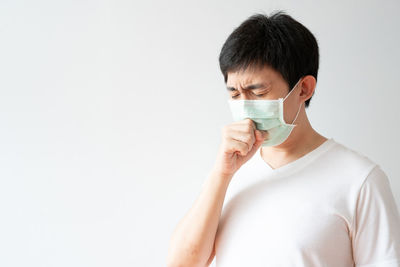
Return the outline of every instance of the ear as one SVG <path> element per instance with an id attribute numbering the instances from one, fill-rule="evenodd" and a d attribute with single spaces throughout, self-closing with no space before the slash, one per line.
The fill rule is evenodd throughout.
<path id="1" fill-rule="evenodd" d="M 316 86 L 316 80 L 314 76 L 310 75 L 306 75 L 303 79 L 301 83 L 299 85 L 301 86 L 301 90 L 300 97 L 303 101 L 305 101 L 312 97 Z"/>

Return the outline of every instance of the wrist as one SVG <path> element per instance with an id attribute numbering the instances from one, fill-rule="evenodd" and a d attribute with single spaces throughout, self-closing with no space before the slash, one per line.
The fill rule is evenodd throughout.
<path id="1" fill-rule="evenodd" d="M 232 178 L 234 174 L 235 173 L 228 173 L 224 171 L 219 169 L 219 168 L 214 167 L 211 171 L 211 175 L 217 179 L 224 180 L 222 181 L 227 181 L 229 182 Z"/>

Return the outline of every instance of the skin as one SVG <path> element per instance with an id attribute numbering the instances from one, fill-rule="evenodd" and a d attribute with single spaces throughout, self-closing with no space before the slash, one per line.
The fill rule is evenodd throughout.
<path id="1" fill-rule="evenodd" d="M 215 255 L 215 240 L 219 221 L 227 189 L 236 171 L 253 156 L 267 136 L 268 132 L 256 130 L 253 120 L 246 119 L 225 125 L 222 129 L 221 136 L 221 142 L 214 165 L 203 184 L 199 195 L 190 209 L 179 222 L 174 230 L 170 240 L 167 259 L 167 266 L 209 266 Z M 273 168 L 278 168 L 304 155 L 322 144 L 327 138 L 317 133 L 310 125 L 305 110 L 304 102 L 311 97 L 315 89 L 316 81 L 314 77 L 309 75 L 302 78 L 295 89 L 284 102 L 284 120 L 291 124 L 301 104 L 300 112 L 295 123 L 297 125 L 286 140 L 282 144 L 272 147 L 261 147 L 260 152 L 263 160 Z M 289 92 L 288 85 L 279 73 L 268 67 L 261 68 L 249 68 L 244 71 L 228 73 L 227 85 L 229 93 L 229 98 L 240 99 L 273 99 L 284 98 Z M 255 84 L 265 84 L 257 89 Z M 246 90 L 246 86 L 252 86 Z"/>

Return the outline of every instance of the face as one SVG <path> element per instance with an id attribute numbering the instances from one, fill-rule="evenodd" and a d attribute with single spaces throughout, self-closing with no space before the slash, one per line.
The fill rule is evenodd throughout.
<path id="1" fill-rule="evenodd" d="M 284 98 L 289 92 L 289 88 L 286 82 L 281 75 L 281 74 L 270 67 L 266 66 L 258 69 L 253 68 L 249 68 L 244 71 L 238 72 L 229 72 L 226 85 L 227 87 L 229 100 L 237 100 L 241 99 L 246 100 L 276 100 L 279 98 Z M 284 118 L 286 123 L 291 123 L 291 119 L 293 120 L 299 108 L 300 103 L 305 100 L 300 98 L 301 88 L 301 83 L 300 81 L 295 89 L 284 101 Z"/>

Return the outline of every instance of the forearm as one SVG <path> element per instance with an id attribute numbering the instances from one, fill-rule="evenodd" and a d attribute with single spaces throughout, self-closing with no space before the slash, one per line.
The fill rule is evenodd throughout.
<path id="1" fill-rule="evenodd" d="M 189 211 L 178 224 L 173 233 L 170 241 L 167 260 L 170 267 L 175 266 L 204 266 L 206 263 L 212 251 L 219 220 L 226 192 L 230 182 L 231 177 L 226 177 L 213 170 L 209 174 L 204 183 L 198 197 Z"/>

